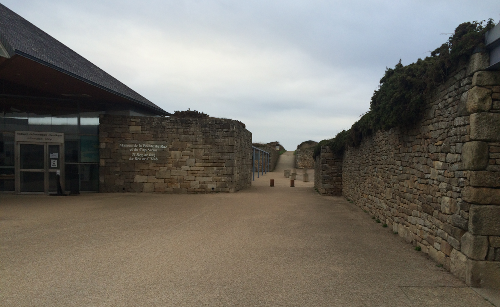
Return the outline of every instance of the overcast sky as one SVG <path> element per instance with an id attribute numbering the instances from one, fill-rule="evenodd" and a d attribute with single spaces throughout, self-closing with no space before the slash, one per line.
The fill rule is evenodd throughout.
<path id="1" fill-rule="evenodd" d="M 368 111 L 370 99 L 387 67 L 393 67 L 401 59 L 405 65 L 427 56 L 448 39 L 449 35 L 462 22 L 493 18 L 497 24 L 500 18 L 500 0 L 445 0 L 371 1 L 366 0 L 332 1 L 311 0 L 295 1 L 183 0 L 0 0 L 3 4 L 37 26 L 157 105 L 169 112 L 188 109 L 201 111 L 215 117 L 236 119 L 245 123 L 255 142 L 279 141 L 288 150 L 293 150 L 303 141 L 331 138 L 344 129 L 349 129 L 362 113 Z"/>

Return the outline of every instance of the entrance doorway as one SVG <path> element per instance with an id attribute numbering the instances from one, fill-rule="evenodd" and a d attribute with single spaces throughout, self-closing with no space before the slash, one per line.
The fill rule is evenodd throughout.
<path id="1" fill-rule="evenodd" d="M 64 145 L 64 135 L 60 133 L 26 132 L 16 132 L 16 193 L 57 193 L 58 181 L 61 183 L 62 190 L 64 191 L 64 168 L 60 166 L 64 163 L 63 147 Z"/>

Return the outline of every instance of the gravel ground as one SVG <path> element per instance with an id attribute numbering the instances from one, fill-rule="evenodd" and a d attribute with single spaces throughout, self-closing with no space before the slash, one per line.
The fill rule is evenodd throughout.
<path id="1" fill-rule="evenodd" d="M 296 182 L 296 187 L 291 189 L 281 170 L 257 178 L 251 188 L 232 194 L 182 195 L 143 194 L 85 194 L 65 197 L 0 195 L 0 301 L 2 306 L 454 306 L 492 306 L 482 296 L 407 244 L 389 230 L 376 223 L 360 209 L 341 198 L 318 196 L 310 183 Z M 269 187 L 269 179 L 275 179 L 275 188 Z"/>

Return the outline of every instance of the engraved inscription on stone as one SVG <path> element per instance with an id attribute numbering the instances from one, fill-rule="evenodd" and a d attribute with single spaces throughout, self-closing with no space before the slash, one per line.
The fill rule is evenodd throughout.
<path id="1" fill-rule="evenodd" d="M 155 144 L 137 143 L 132 144 L 120 144 L 120 147 L 129 151 L 130 152 L 129 161 L 158 161 L 158 156 L 159 152 L 167 149 L 167 146 L 163 144 Z"/>

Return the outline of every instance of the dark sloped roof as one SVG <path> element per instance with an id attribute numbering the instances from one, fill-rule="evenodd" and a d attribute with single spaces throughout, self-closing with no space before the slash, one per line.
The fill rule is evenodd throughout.
<path id="1" fill-rule="evenodd" d="M 168 114 L 166 112 L 110 75 L 63 44 L 9 9 L 0 3 L 0 42 L 4 47 L 11 57 L 15 55 L 19 55 L 55 69 L 90 84 L 130 100 L 159 114 Z"/>

